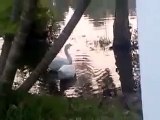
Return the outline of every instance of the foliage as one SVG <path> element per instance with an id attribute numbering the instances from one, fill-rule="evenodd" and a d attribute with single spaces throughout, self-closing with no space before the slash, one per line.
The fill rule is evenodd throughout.
<path id="1" fill-rule="evenodd" d="M 18 27 L 18 23 L 16 22 L 12 22 L 10 18 L 11 18 L 12 6 L 12 1 L 10 0 L 1 0 L 0 9 L 0 36 L 1 36 L 7 33 L 14 33 L 16 32 Z"/>
<path id="2" fill-rule="evenodd" d="M 39 0 L 39 6 L 40 6 L 44 8 L 49 8 L 50 2 L 50 0 Z"/>
<path id="3" fill-rule="evenodd" d="M 2 36 L 7 33 L 11 33 L 14 34 L 16 33 L 19 26 L 19 21 L 13 22 L 12 20 L 11 22 L 11 17 L 13 5 L 12 6 L 13 2 L 12 0 L 1 0 L 0 9 L 0 36 Z M 47 14 L 45 16 L 44 11 L 46 11 L 46 8 L 48 11 L 50 3 L 48 2 L 51 0 L 40 0 L 38 5 L 40 9 L 38 9 L 39 13 L 40 13 L 39 16 L 36 17 L 41 18 L 41 20 L 46 20 L 48 16 L 46 16 Z"/>
<path id="4" fill-rule="evenodd" d="M 126 112 L 118 101 L 115 99 L 110 103 L 104 103 L 104 104 L 100 109 L 99 104 L 99 99 L 89 99 L 85 100 L 81 98 L 71 98 L 44 96 L 26 95 L 23 100 L 17 106 L 15 105 L 10 105 L 10 106 L 5 117 L 0 119 L 7 120 L 49 120 L 53 119 L 58 120 L 73 120 L 77 119 L 82 120 L 107 120 L 105 119 L 114 120 L 129 120 L 127 119 L 134 120 L 138 120 L 138 116 L 137 114 L 133 112 L 125 113 Z"/>
<path id="5" fill-rule="evenodd" d="M 56 33 L 58 28 L 56 24 L 56 21 L 54 16 L 54 12 L 51 12 L 48 7 L 47 4 L 48 2 L 43 3 L 42 0 L 41 0 L 38 5 L 38 6 L 34 19 L 32 26 L 32 28 L 27 38 L 27 40 L 26 44 L 24 48 L 24 53 L 21 60 L 20 64 L 20 68 L 23 72 L 24 70 L 24 65 L 28 67 L 29 69 L 33 70 L 35 67 L 40 61 L 44 56 L 44 55 L 50 46 L 50 41 L 48 40 L 50 36 L 49 35 L 50 31 L 49 31 L 48 27 L 51 23 L 54 27 L 54 31 L 52 31 L 53 36 L 55 36 Z"/>
<path id="6" fill-rule="evenodd" d="M 50 11 L 49 8 L 49 1 L 51 0 L 39 0 L 38 4 L 38 8 L 36 12 L 32 26 L 32 28 L 28 36 L 27 35 L 27 40 L 26 44 L 24 48 L 23 54 L 21 59 L 19 62 L 19 69 L 23 72 L 27 70 L 33 70 L 35 67 L 44 56 L 44 55 L 48 49 L 49 45 L 47 42 L 48 32 L 50 32 L 47 28 L 49 24 L 52 24 L 54 27 L 54 31 L 52 31 L 53 37 L 56 32 L 58 27 L 55 25 L 56 21 L 54 15 L 54 11 Z M 15 0 L 1 0 L 0 9 L 0 37 L 5 35 L 9 33 L 16 34 L 18 26 L 20 22 L 21 21 L 17 21 L 15 22 L 11 21 L 11 17 L 13 6 L 13 1 Z"/>

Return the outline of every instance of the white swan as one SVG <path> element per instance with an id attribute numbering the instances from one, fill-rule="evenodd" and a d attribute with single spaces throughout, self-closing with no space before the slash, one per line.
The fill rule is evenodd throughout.
<path id="1" fill-rule="evenodd" d="M 67 58 L 67 59 L 59 57 L 57 57 L 53 60 L 49 66 L 50 72 L 51 70 L 50 74 L 52 74 L 52 77 L 54 73 L 55 74 L 57 75 L 54 75 L 54 77 L 56 77 L 56 79 L 60 80 L 60 89 L 61 93 L 62 93 L 71 86 L 75 83 L 76 79 L 76 71 L 74 65 L 72 65 L 72 59 L 69 53 L 68 54 L 68 49 L 72 46 L 71 44 L 67 44 L 64 49 L 65 54 Z M 51 79 L 53 80 L 51 81 L 55 81 L 55 78 L 50 78 Z"/>
<path id="2" fill-rule="evenodd" d="M 69 53 L 68 54 L 68 50 L 72 45 L 71 44 L 67 44 L 64 49 L 65 54 L 67 58 L 63 58 L 58 56 L 54 58 L 50 65 L 49 66 L 49 70 L 56 71 L 58 71 L 63 65 L 67 65 L 72 64 L 72 59 Z"/>
<path id="3" fill-rule="evenodd" d="M 69 79 L 74 77 L 76 73 L 75 71 L 76 71 L 74 66 L 72 65 L 63 65 L 58 71 L 58 78 L 61 79 Z"/>

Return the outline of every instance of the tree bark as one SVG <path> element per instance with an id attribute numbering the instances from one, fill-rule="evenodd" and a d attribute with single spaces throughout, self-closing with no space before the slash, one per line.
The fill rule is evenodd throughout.
<path id="1" fill-rule="evenodd" d="M 4 95 L 11 90 L 12 85 L 14 80 L 15 75 L 18 65 L 18 61 L 20 57 L 21 53 L 22 50 L 24 46 L 26 41 L 26 37 L 27 37 L 29 32 L 31 28 L 31 25 L 35 14 L 34 10 L 35 11 L 37 4 L 37 0 L 26 0 L 25 3 L 25 4 L 21 18 L 21 21 L 19 30 L 16 36 L 15 37 L 7 60 L 6 65 L 3 72 L 0 83 L 0 94 L 4 94 Z"/>
<path id="2" fill-rule="evenodd" d="M 4 42 L 2 48 L 0 60 L 0 79 L 3 72 L 4 68 L 5 67 L 8 56 L 12 43 L 14 39 L 14 35 L 12 34 L 6 34 L 4 37 Z M 22 4 L 23 0 L 13 0 L 12 12 L 11 17 L 11 21 L 15 21 L 19 19 L 20 18 L 20 14 L 22 10 Z"/>
<path id="3" fill-rule="evenodd" d="M 2 49 L 0 59 L 0 78 L 1 76 L 3 71 L 6 63 L 6 61 L 8 57 L 9 52 L 12 44 L 13 38 L 14 40 L 14 35 L 10 34 L 6 34 L 8 35 L 5 35 L 4 40 L 4 44 L 3 42 Z"/>
<path id="4" fill-rule="evenodd" d="M 31 74 L 30 77 L 17 89 L 19 90 L 27 92 L 34 84 L 37 80 L 40 74 L 44 72 L 48 67 L 48 66 L 51 62 L 56 56 L 63 46 L 69 37 L 75 27 L 79 21 L 81 17 L 91 1 L 92 0 L 79 0 L 79 4 L 78 2 L 77 7 L 69 22 L 68 23 L 58 38 L 58 40 L 56 40 L 54 44 L 51 48 L 46 54 L 45 56 L 38 65 L 35 69 Z"/>
<path id="5" fill-rule="evenodd" d="M 131 47 L 131 43 L 130 38 L 131 40 L 131 35 L 129 27 L 128 12 L 128 0 L 116 0 L 115 20 L 114 23 L 114 34 L 113 49 L 116 61 L 116 65 L 118 69 L 121 83 L 122 91 L 124 93 L 130 93 L 134 91 L 134 83 L 132 69 L 132 62 Z"/>

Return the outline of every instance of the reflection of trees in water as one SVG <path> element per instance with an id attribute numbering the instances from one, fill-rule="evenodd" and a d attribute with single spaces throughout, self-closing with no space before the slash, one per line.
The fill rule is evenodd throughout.
<path id="1" fill-rule="evenodd" d="M 111 16 L 114 16 L 115 10 L 115 0 L 92 0 L 91 4 L 89 6 L 84 14 L 86 16 L 90 16 L 88 17 L 95 22 L 92 23 L 96 26 L 100 26 L 104 25 L 104 18 Z M 69 11 L 68 10 L 69 6 L 73 8 L 74 9 L 75 9 L 77 1 L 78 0 L 55 0 L 56 6 L 55 6 L 57 14 L 58 20 L 62 20 L 63 22 L 65 15 L 65 13 Z M 129 6 L 130 10 L 129 10 L 131 15 L 135 15 L 135 6 L 136 8 L 135 0 L 130 0 L 129 2 Z"/>
<path id="2" fill-rule="evenodd" d="M 96 27 L 104 25 L 104 18 L 111 16 L 115 15 L 114 14 L 114 7 L 115 1 L 113 0 L 92 0 L 91 4 L 89 6 L 84 14 L 84 15 L 89 17 L 92 21 L 93 20 L 94 27 L 95 25 Z M 75 9 L 75 3 L 78 1 L 74 0 L 74 2 L 70 4 L 73 9 Z"/>
<path id="3" fill-rule="evenodd" d="M 102 70 L 104 69 L 96 69 L 92 64 L 91 60 L 90 60 L 88 55 L 80 55 L 76 56 L 75 62 L 77 70 L 77 78 L 78 82 L 76 92 L 81 96 L 87 98 L 85 97 L 90 97 L 96 94 L 102 94 L 104 90 L 108 89 L 112 89 L 115 88 L 112 77 L 110 73 L 110 70 L 108 69 Z"/>
<path id="4" fill-rule="evenodd" d="M 92 17 L 96 22 L 96 20 L 99 21 L 101 19 L 106 17 L 106 10 L 109 14 L 107 15 L 114 15 L 115 1 L 116 0 L 92 0 L 91 4 L 90 4 L 85 13 L 85 15 L 89 15 L 91 19 Z M 70 4 L 72 8 L 75 8 L 76 2 L 78 1 L 74 0 L 74 1 L 70 3 L 72 4 Z"/>
<path id="5" fill-rule="evenodd" d="M 88 14 L 91 19 L 94 19 L 94 21 L 100 21 L 104 19 L 102 18 L 105 18 L 111 15 L 112 16 L 114 15 L 115 1 L 113 0 L 100 0 L 96 1 L 98 0 L 93 0 L 89 7 L 88 8 L 86 12 L 86 14 Z"/>
<path id="6" fill-rule="evenodd" d="M 104 73 L 100 76 L 102 77 L 98 77 L 100 78 L 96 81 L 99 83 L 99 88 L 100 86 L 102 93 L 103 91 L 103 96 L 110 96 L 117 95 L 117 91 L 118 89 L 116 87 L 115 82 L 114 84 L 113 79 L 111 73 L 109 69 L 106 69 L 102 72 Z"/>
<path id="7" fill-rule="evenodd" d="M 109 16 L 114 16 L 115 14 L 115 0 L 93 0 L 92 2 L 86 11 L 86 13 L 85 14 L 89 16 L 90 19 L 93 19 L 94 22 L 93 22 L 96 27 L 101 26 L 105 24 L 104 22 L 104 18 L 111 17 Z M 134 15 L 133 12 L 134 14 L 135 8 L 135 0 L 133 0 L 129 1 L 129 3 L 130 15 Z"/>
<path id="8" fill-rule="evenodd" d="M 69 7 L 69 3 L 68 0 L 54 0 L 55 2 L 54 10 L 55 10 L 56 17 L 58 21 L 63 21 L 65 17 L 65 13 L 68 12 Z M 52 0 L 51 0 L 52 2 L 54 1 Z"/>
<path id="9" fill-rule="evenodd" d="M 109 44 L 110 46 L 111 42 L 108 38 L 104 37 L 99 37 L 101 38 L 97 38 L 97 40 L 90 41 L 86 40 L 86 45 L 89 49 L 90 47 L 90 51 L 95 51 L 99 49 L 99 48 L 103 51 L 105 51 L 109 49 Z"/>
<path id="10" fill-rule="evenodd" d="M 99 20 L 101 21 L 91 20 L 89 21 L 93 21 L 92 22 L 94 26 L 94 27 L 98 27 L 106 25 L 105 24 L 104 20 L 105 21 L 104 19 Z"/>
<path id="11" fill-rule="evenodd" d="M 79 55 L 76 55 L 75 58 L 75 62 L 77 77 L 77 87 L 76 89 L 78 93 L 80 96 L 84 96 L 86 97 L 92 93 L 92 89 L 91 84 L 92 84 L 91 79 L 92 81 L 92 69 L 91 60 L 89 59 L 89 55 L 83 54 Z"/>

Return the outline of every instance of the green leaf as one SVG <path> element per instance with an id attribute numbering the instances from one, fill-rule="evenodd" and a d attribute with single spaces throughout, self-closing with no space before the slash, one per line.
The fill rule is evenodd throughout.
<path id="1" fill-rule="evenodd" d="M 45 8 L 49 8 L 50 2 L 50 0 L 39 0 L 39 2 L 40 6 Z"/>
<path id="2" fill-rule="evenodd" d="M 15 33 L 17 29 L 18 23 L 15 23 L 11 21 L 10 16 L 11 18 L 12 6 L 12 0 L 1 0 L 0 9 L 0 34 L 1 36 L 5 34 L 6 33 Z"/>

